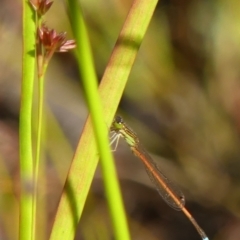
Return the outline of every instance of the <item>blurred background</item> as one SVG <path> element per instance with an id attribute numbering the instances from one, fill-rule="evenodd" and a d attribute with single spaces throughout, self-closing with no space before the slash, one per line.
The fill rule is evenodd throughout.
<path id="1" fill-rule="evenodd" d="M 165 0 L 159 2 L 139 52 L 119 107 L 118 112 L 138 135 L 142 143 L 166 175 L 181 188 L 185 195 L 187 208 L 207 234 L 211 240 L 240 240 L 240 234 L 240 66 L 240 0 Z M 73 154 L 81 133 L 88 112 L 80 79 L 73 52 L 55 55 L 49 66 L 46 82 L 46 112 L 45 157 L 42 163 L 38 210 L 38 223 L 39 239 L 48 239 L 53 219 Z M 0 11 L 0 200 L 0 239 L 7 240 L 18 239 L 19 164 L 18 143 L 18 127 L 21 83 L 21 9 L 21 1 L 2 0 Z M 200 236 L 183 213 L 171 209 L 160 197 L 150 181 L 141 163 L 131 152 L 128 146 L 121 140 L 117 150 L 114 154 L 132 237 L 135 240 L 199 240 Z M 100 81 L 117 38 L 132 2 L 128 0 L 81 0 L 81 4 L 90 36 L 97 74 Z M 76 239 L 101 240 L 114 239 L 101 178 L 101 170 L 97 169 L 96 175 L 79 226 Z M 72 38 L 70 27 L 63 1 L 55 1 L 46 18 L 47 26 L 59 31 L 68 31 L 68 39 Z"/>

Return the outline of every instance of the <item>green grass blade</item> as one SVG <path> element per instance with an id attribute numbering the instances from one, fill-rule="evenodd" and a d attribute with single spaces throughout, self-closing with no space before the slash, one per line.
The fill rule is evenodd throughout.
<path id="1" fill-rule="evenodd" d="M 33 182 L 33 169 L 32 146 L 32 131 L 31 126 L 32 104 L 33 87 L 35 63 L 35 53 L 34 49 L 35 43 L 35 33 L 34 14 L 28 2 L 29 1 L 23 1 L 23 56 L 22 79 L 21 99 L 19 135 L 20 139 L 20 168 L 21 190 L 20 202 L 19 237 L 20 240 L 27 240 L 32 239 L 32 226 L 33 222 L 32 218 L 33 194 L 32 184 Z"/>
<path id="2" fill-rule="evenodd" d="M 108 129 L 104 120 L 104 117 L 98 91 L 97 78 L 95 73 L 90 44 L 87 32 L 81 12 L 80 13 L 78 1 L 72 0 L 69 3 L 69 9 L 73 30 L 77 44 L 77 58 L 84 86 L 87 101 L 91 117 L 100 157 L 100 162 L 102 167 L 104 184 L 111 217 L 114 228 L 116 239 L 123 239 L 128 240 L 130 237 L 121 194 L 113 159 L 111 153 L 108 137 Z M 88 180 L 92 181 L 92 177 Z M 90 147 L 88 150 L 91 151 Z"/>

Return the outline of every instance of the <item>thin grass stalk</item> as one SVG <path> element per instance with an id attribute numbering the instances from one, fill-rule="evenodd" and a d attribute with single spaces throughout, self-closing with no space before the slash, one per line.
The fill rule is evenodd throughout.
<path id="1" fill-rule="evenodd" d="M 116 171 L 110 148 L 108 137 L 108 129 L 105 122 L 104 116 L 98 91 L 97 79 L 94 67 L 89 39 L 83 17 L 79 7 L 78 1 L 72 0 L 67 3 L 69 3 L 69 14 L 73 31 L 77 44 L 77 59 L 86 95 L 86 97 L 89 109 L 94 132 L 100 157 L 100 161 L 103 172 L 103 179 L 111 217 L 114 229 L 114 234 L 117 240 L 123 239 L 127 240 L 130 239 L 130 234 L 128 228 L 127 220 Z"/>
<path id="2" fill-rule="evenodd" d="M 37 216 L 37 207 L 38 191 L 39 173 L 41 154 L 42 144 L 42 134 L 43 128 L 42 130 L 43 124 L 43 118 L 44 98 L 44 78 L 45 74 L 44 74 L 39 77 L 38 82 L 38 107 L 37 126 L 37 134 L 36 153 L 34 169 L 34 188 L 33 207 L 33 239 L 36 239 L 36 234 Z"/>
<path id="3" fill-rule="evenodd" d="M 33 216 L 32 212 L 33 208 L 33 167 L 32 144 L 32 108 L 33 90 L 33 86 L 35 71 L 35 52 L 34 48 L 35 44 L 35 29 L 36 27 L 33 19 L 35 19 L 34 14 L 27 0 L 23 1 L 23 36 L 22 77 L 21 96 L 20 117 L 19 130 L 20 152 L 20 173 L 21 191 L 20 195 L 19 234 L 19 240 L 28 240 L 32 239 L 32 233 Z"/>

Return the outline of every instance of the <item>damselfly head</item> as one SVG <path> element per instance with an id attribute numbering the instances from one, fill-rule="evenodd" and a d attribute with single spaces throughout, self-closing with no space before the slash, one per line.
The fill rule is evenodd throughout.
<path id="1" fill-rule="evenodd" d="M 115 117 L 110 128 L 110 131 L 112 132 L 114 132 L 112 131 L 117 132 L 122 129 L 123 125 L 124 122 L 122 117 L 118 116 L 115 116 Z"/>
<path id="2" fill-rule="evenodd" d="M 120 116 L 115 116 L 115 117 L 114 121 L 119 124 L 120 124 L 124 123 L 123 118 Z"/>

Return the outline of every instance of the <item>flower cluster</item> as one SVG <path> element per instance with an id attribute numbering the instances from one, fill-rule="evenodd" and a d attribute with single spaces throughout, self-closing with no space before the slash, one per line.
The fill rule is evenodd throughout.
<path id="1" fill-rule="evenodd" d="M 62 32 L 58 34 L 54 29 L 49 29 L 45 24 L 41 24 L 43 25 L 38 29 L 38 38 L 40 41 L 42 45 L 45 48 L 46 52 L 50 52 L 54 50 L 56 52 L 67 52 L 67 51 L 76 47 L 75 41 L 73 40 L 66 40 L 66 32 Z"/>
<path id="2" fill-rule="evenodd" d="M 48 28 L 45 23 L 42 23 L 42 18 L 48 10 L 49 10 L 53 3 L 53 1 L 47 0 L 29 0 L 30 3 L 37 15 L 38 22 L 37 23 L 38 27 L 37 34 L 37 45 L 38 69 L 40 73 L 42 73 L 42 69 L 47 65 L 52 56 L 54 52 L 67 52 L 67 51 L 76 47 L 76 44 L 74 40 L 66 40 L 66 32 L 62 32 L 58 33 L 53 29 Z"/>
<path id="3" fill-rule="evenodd" d="M 50 8 L 53 3 L 53 1 L 45 0 L 30 0 L 30 3 L 35 11 L 37 12 L 39 16 L 43 16 Z"/>

